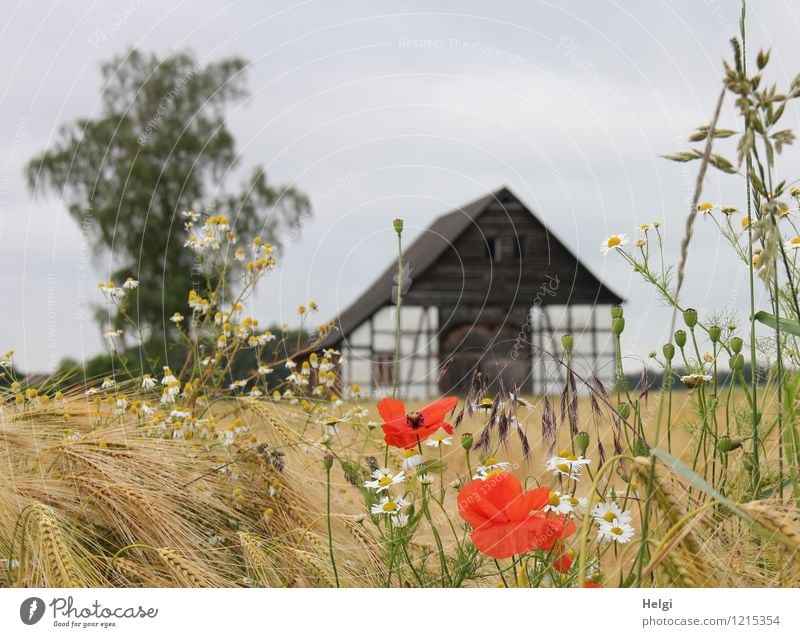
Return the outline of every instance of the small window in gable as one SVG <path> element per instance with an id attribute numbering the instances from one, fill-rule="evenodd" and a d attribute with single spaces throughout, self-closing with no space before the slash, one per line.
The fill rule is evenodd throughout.
<path id="1" fill-rule="evenodd" d="M 486 237 L 486 248 L 487 258 L 492 262 L 499 262 L 501 257 L 501 248 L 500 239 L 496 237 Z"/>
<path id="2" fill-rule="evenodd" d="M 524 237 L 516 236 L 513 243 L 514 249 L 514 255 L 515 259 L 520 260 L 524 260 L 526 252 L 525 251 L 526 246 Z"/>

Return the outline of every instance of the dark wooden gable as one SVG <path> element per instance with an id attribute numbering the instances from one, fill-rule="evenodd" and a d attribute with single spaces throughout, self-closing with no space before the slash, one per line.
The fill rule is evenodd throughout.
<path id="1" fill-rule="evenodd" d="M 602 283 L 571 253 L 513 193 L 504 188 L 440 217 L 404 252 L 404 259 L 411 269 L 412 283 L 403 300 L 410 305 L 439 307 L 441 325 L 481 321 L 492 323 L 524 323 L 531 307 L 538 304 L 619 304 L 623 300 Z M 323 342 L 322 347 L 333 346 L 379 309 L 391 303 L 395 265 L 390 265 L 372 286 L 343 313 L 337 322 L 340 331 L 332 334 Z"/>

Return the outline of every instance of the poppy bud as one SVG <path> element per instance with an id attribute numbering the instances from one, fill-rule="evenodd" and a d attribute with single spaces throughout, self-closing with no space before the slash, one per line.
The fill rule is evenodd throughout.
<path id="1" fill-rule="evenodd" d="M 683 330 L 677 330 L 674 335 L 675 342 L 681 349 L 685 346 L 687 339 L 687 333 Z"/>
<path id="2" fill-rule="evenodd" d="M 404 224 L 402 219 L 398 218 L 393 220 L 393 226 L 395 231 L 398 235 L 402 233 Z"/>
<path id="3" fill-rule="evenodd" d="M 709 328 L 709 337 L 712 343 L 717 343 L 721 335 L 721 329 L 718 325 L 714 325 Z"/>
<path id="4" fill-rule="evenodd" d="M 663 346 L 662 350 L 664 355 L 667 362 L 671 362 L 674 357 L 675 353 L 675 348 L 672 343 L 668 343 Z"/>
<path id="5" fill-rule="evenodd" d="M 612 306 L 611 309 L 611 315 L 612 319 L 621 318 L 623 317 L 623 308 L 624 307 L 616 305 L 618 306 Z"/>
<path id="6" fill-rule="evenodd" d="M 470 451 L 473 445 L 473 435 L 470 433 L 465 433 L 461 435 L 461 444 L 464 450 L 468 452 Z"/>
<path id="7" fill-rule="evenodd" d="M 730 346 L 732 351 L 737 354 L 742 351 L 743 344 L 743 340 L 739 337 L 732 337 L 730 340 Z"/>
<path id="8" fill-rule="evenodd" d="M 574 337 L 570 334 L 564 334 L 561 338 L 561 342 L 564 349 L 567 353 L 571 352 L 574 344 Z"/>
<path id="9" fill-rule="evenodd" d="M 732 451 L 741 447 L 743 442 L 737 438 L 731 438 L 728 436 L 721 436 L 717 443 L 717 448 L 720 452 L 725 453 Z"/>
<path id="10" fill-rule="evenodd" d="M 612 319 L 612 330 L 615 335 L 620 335 L 624 331 L 625 323 L 625 319 L 622 317 L 617 317 Z"/>
<path id="11" fill-rule="evenodd" d="M 646 457 L 650 455 L 650 450 L 647 444 L 641 438 L 637 437 L 633 441 L 631 445 L 631 451 L 635 457 Z"/>
<path id="12" fill-rule="evenodd" d="M 735 372 L 739 372 L 743 371 L 744 367 L 744 357 L 741 353 L 737 353 L 732 356 L 729 361 L 730 368 Z"/>
<path id="13" fill-rule="evenodd" d="M 590 441 L 590 434 L 585 431 L 581 431 L 575 435 L 574 439 L 575 447 L 579 450 L 581 455 L 585 455 L 589 445 Z"/>
<path id="14" fill-rule="evenodd" d="M 630 416 L 630 405 L 626 403 L 620 403 L 617 407 L 617 412 L 621 418 L 626 419 Z"/>
<path id="15" fill-rule="evenodd" d="M 685 321 L 686 326 L 692 329 L 697 325 L 698 318 L 698 314 L 696 309 L 692 308 L 687 308 L 683 313 L 684 323 Z"/>
<path id="16" fill-rule="evenodd" d="M 333 463 L 333 456 L 330 454 L 325 454 L 323 458 L 323 464 L 326 471 L 330 471 L 332 467 Z"/>

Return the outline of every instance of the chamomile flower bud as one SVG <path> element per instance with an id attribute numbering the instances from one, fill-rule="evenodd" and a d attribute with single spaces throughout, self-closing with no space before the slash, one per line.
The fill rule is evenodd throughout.
<path id="1" fill-rule="evenodd" d="M 572 351 L 574 344 L 574 337 L 570 334 L 564 334 L 561 338 L 562 347 L 564 348 L 565 352 L 569 353 Z"/>

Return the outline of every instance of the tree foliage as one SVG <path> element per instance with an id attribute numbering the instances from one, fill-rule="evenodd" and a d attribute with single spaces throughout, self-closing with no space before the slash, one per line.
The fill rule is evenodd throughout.
<path id="1" fill-rule="evenodd" d="M 97 118 L 80 118 L 61 127 L 54 145 L 29 162 L 26 173 L 31 191 L 61 195 L 72 217 L 90 232 L 98 255 L 109 255 L 113 280 L 124 280 L 129 276 L 141 282 L 132 312 L 146 339 L 164 340 L 170 325 L 167 319 L 176 311 L 185 312 L 187 290 L 192 288 L 192 253 L 183 248 L 187 235 L 180 212 L 187 210 L 206 211 L 227 215 L 239 235 L 257 234 L 276 245 L 284 232 L 310 213 L 308 198 L 293 187 L 271 186 L 263 168 L 255 166 L 237 190 L 226 186 L 241 171 L 235 141 L 225 119 L 229 107 L 247 96 L 244 76 L 245 60 L 234 58 L 200 62 L 190 53 L 176 53 L 163 59 L 133 50 L 102 64 L 103 91 Z"/>

